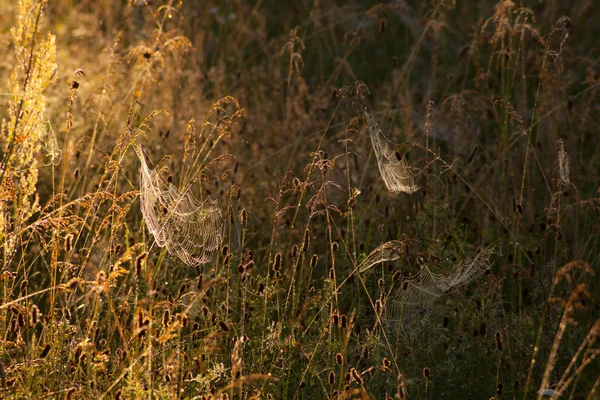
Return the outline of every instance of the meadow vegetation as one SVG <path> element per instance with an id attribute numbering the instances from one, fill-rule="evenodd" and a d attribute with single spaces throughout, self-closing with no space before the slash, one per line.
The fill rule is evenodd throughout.
<path id="1" fill-rule="evenodd" d="M 337 1 L 45 0 L 0 0 L 1 87 L 0 178 L 0 398 L 229 399 L 463 399 L 600 399 L 600 129 L 600 13 L 594 1 L 522 0 Z"/>

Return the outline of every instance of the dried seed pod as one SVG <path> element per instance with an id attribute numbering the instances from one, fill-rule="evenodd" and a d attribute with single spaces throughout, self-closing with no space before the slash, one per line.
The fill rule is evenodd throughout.
<path id="1" fill-rule="evenodd" d="M 247 226 L 248 218 L 248 214 L 246 209 L 245 208 L 241 210 L 240 215 L 240 221 L 243 228 L 246 228 Z"/>
<path id="2" fill-rule="evenodd" d="M 229 328 L 225 322 L 221 321 L 219 321 L 219 325 L 220 327 L 224 332 L 228 332 L 229 330 Z"/>
<path id="3" fill-rule="evenodd" d="M 335 383 L 335 374 L 333 370 L 331 370 L 328 375 L 328 381 L 331 386 L 333 386 Z"/>
<path id="4" fill-rule="evenodd" d="M 382 302 L 380 299 L 377 299 L 375 302 L 375 308 L 376 312 L 378 315 L 381 314 L 381 311 L 383 307 Z"/>
<path id="5" fill-rule="evenodd" d="M 302 244 L 301 248 L 302 252 L 306 252 L 308 249 L 310 242 L 310 238 L 309 231 L 307 228 L 304 233 Z"/>
<path id="6" fill-rule="evenodd" d="M 97 275 L 96 277 L 96 281 L 98 285 L 103 285 L 106 281 L 106 275 L 104 271 L 100 271 Z"/>
<path id="7" fill-rule="evenodd" d="M 148 256 L 148 252 L 144 251 L 144 252 L 137 256 L 135 262 L 135 266 L 136 276 L 139 277 L 142 275 L 143 268 L 146 262 L 146 260 Z"/>
<path id="8" fill-rule="evenodd" d="M 30 318 L 31 325 L 36 325 L 39 319 L 40 314 L 39 312 L 39 308 L 35 305 L 33 305 L 31 309 Z"/>
<path id="9" fill-rule="evenodd" d="M 513 389 L 516 393 L 517 392 L 520 390 L 520 382 L 517 378 L 517 381 L 516 379 L 513 385 Z"/>
<path id="10" fill-rule="evenodd" d="M 51 348 L 50 344 L 47 344 L 44 348 L 42 352 L 40 354 L 39 358 L 43 358 L 42 359 L 46 357 L 50 351 Z"/>
<path id="11" fill-rule="evenodd" d="M 361 357 L 365 360 L 367 360 L 369 357 L 369 349 L 367 345 L 366 344 L 363 348 L 363 352 Z"/>
<path id="12" fill-rule="evenodd" d="M 293 259 L 297 258 L 299 253 L 298 245 L 294 244 L 291 249 L 290 253 L 290 257 Z"/>
<path id="13" fill-rule="evenodd" d="M 273 264 L 273 271 L 276 272 L 280 270 L 281 269 L 282 259 L 282 255 L 279 251 L 275 256 Z"/>
<path id="14" fill-rule="evenodd" d="M 65 237 L 65 250 L 67 253 L 71 252 L 73 248 L 73 244 L 74 236 L 73 234 L 67 234 Z"/>
<path id="15" fill-rule="evenodd" d="M 334 325 L 339 326 L 339 322 L 340 320 L 339 316 L 337 312 L 334 312 L 332 315 L 331 319 Z"/>
<path id="16" fill-rule="evenodd" d="M 501 382 L 499 382 L 497 386 L 497 393 L 498 395 L 502 395 L 503 394 L 504 384 Z"/>
<path id="17" fill-rule="evenodd" d="M 503 342 L 501 333 L 498 330 L 495 335 L 495 339 L 496 345 L 497 350 L 501 352 L 503 349 Z"/>
<path id="18" fill-rule="evenodd" d="M 178 297 L 180 297 L 186 292 L 188 288 L 188 284 L 186 283 L 182 283 L 180 287 L 178 293 Z"/>
<path id="19" fill-rule="evenodd" d="M 424 377 L 428 379 L 430 378 L 430 369 L 427 367 L 425 367 L 422 372 Z"/>
<path id="20" fill-rule="evenodd" d="M 353 379 L 360 385 L 362 385 L 363 384 L 363 380 L 361 375 L 355 368 L 351 368 L 350 372 L 352 376 Z"/>
<path id="21" fill-rule="evenodd" d="M 335 357 L 336 359 L 336 364 L 341 365 L 343 362 L 343 355 L 341 353 L 337 353 Z"/>

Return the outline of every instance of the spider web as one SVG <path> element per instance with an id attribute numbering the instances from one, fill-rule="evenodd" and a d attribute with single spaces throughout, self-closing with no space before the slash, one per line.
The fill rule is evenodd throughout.
<path id="1" fill-rule="evenodd" d="M 478 253 L 468 256 L 465 260 L 454 266 L 448 275 L 435 273 L 424 264 L 417 274 L 405 279 L 402 288 L 390 302 L 388 322 L 396 324 L 401 332 L 409 335 L 418 330 L 425 320 L 435 301 L 446 294 L 451 290 L 459 288 L 482 276 L 491 266 L 490 259 L 495 249 L 491 248 L 484 248 Z"/>
<path id="2" fill-rule="evenodd" d="M 62 150 L 61 150 L 57 140 L 56 135 L 49 122 L 48 121 L 48 126 L 45 131 L 42 135 L 41 141 L 41 145 L 45 152 L 46 156 L 44 163 L 45 166 L 53 165 L 55 166 L 59 164 L 61 158 Z"/>
<path id="3" fill-rule="evenodd" d="M 564 144 L 562 138 L 557 141 L 558 158 L 559 164 L 559 169 L 560 181 L 564 186 L 568 186 L 570 183 L 570 159 L 568 155 L 564 149 Z"/>
<path id="4" fill-rule="evenodd" d="M 141 146 L 134 146 L 141 163 L 140 176 L 141 183 L 140 194 L 141 210 L 149 230 L 153 235 L 158 246 L 162 248 L 166 246 L 169 253 L 177 257 L 190 267 L 206 263 L 212 259 L 221 242 L 223 233 L 223 222 L 220 209 L 215 201 L 209 198 L 203 201 L 196 198 L 191 191 L 189 187 L 183 192 L 171 183 L 164 182 L 158 170 L 149 168 Z"/>
<path id="5" fill-rule="evenodd" d="M 405 192 L 410 194 L 416 192 L 419 188 L 414 182 L 414 177 L 411 172 L 405 156 L 396 151 L 396 146 L 385 137 L 373 114 L 365 108 L 363 112 L 365 116 L 371 140 L 381 175 L 389 191 L 396 193 Z"/>
<path id="6" fill-rule="evenodd" d="M 392 240 L 394 241 L 387 242 L 381 245 L 374 250 L 360 263 L 357 270 L 361 273 L 366 271 L 375 265 L 382 262 L 390 261 L 394 261 L 400 258 L 401 255 L 404 251 L 404 243 L 398 240 Z"/>

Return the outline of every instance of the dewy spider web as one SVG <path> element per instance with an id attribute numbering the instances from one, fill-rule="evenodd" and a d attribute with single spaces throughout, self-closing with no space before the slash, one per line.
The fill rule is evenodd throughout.
<path id="1" fill-rule="evenodd" d="M 41 144 L 46 153 L 47 159 L 48 162 L 44 165 L 53 165 L 55 166 L 59 164 L 62 152 L 60 148 L 57 140 L 56 135 L 49 122 L 45 132 L 42 136 L 42 140 Z"/>
<path id="2" fill-rule="evenodd" d="M 405 156 L 396 151 L 396 146 L 385 137 L 373 114 L 364 107 L 363 111 L 367 124 L 370 136 L 380 172 L 383 179 L 389 191 L 396 193 L 405 192 L 411 194 L 418 190 L 419 186 L 415 185 L 414 181 L 414 177 L 411 172 Z"/>
<path id="3" fill-rule="evenodd" d="M 422 265 L 418 273 L 405 279 L 399 292 L 391 300 L 387 319 L 389 323 L 399 324 L 398 329 L 405 334 L 410 334 L 417 330 L 431 308 L 434 301 L 452 290 L 466 285 L 484 274 L 490 267 L 490 258 L 494 252 L 494 248 L 483 248 L 479 253 L 469 256 L 459 264 L 455 265 L 448 275 L 434 273 L 426 265 Z"/>
<path id="4" fill-rule="evenodd" d="M 570 159 L 568 155 L 564 149 L 564 144 L 562 138 L 557 141 L 558 158 L 559 164 L 559 169 L 560 183 L 565 186 L 568 186 L 570 183 Z"/>
<path id="5" fill-rule="evenodd" d="M 135 150 L 141 162 L 141 183 L 140 194 L 141 210 L 149 230 L 153 235 L 159 247 L 167 247 L 169 253 L 176 256 L 189 266 L 196 266 L 210 261 L 213 257 L 221 242 L 223 233 L 223 222 L 220 210 L 216 202 L 209 198 L 203 201 L 199 200 L 194 196 L 189 188 L 182 192 L 172 184 L 163 182 L 157 169 L 150 170 L 141 146 L 136 145 Z"/>
<path id="6" fill-rule="evenodd" d="M 361 273 L 366 271 L 375 265 L 382 262 L 390 261 L 394 261 L 400 258 L 401 255 L 404 251 L 404 243 L 398 240 L 392 240 L 394 241 L 387 242 L 381 245 L 374 250 L 360 263 L 357 270 Z"/>

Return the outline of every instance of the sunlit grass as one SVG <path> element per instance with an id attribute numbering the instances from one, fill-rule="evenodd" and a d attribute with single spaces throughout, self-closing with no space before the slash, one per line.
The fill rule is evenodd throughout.
<path id="1" fill-rule="evenodd" d="M 0 174 L 0 335 L 0 398 L 328 399 L 549 398 L 595 399 L 600 391 L 600 311 L 597 296 L 600 253 L 600 172 L 597 132 L 599 63 L 594 53 L 600 18 L 592 3 L 482 1 L 316 3 L 149 1 L 0 1 L 0 44 L 4 46 Z"/>

